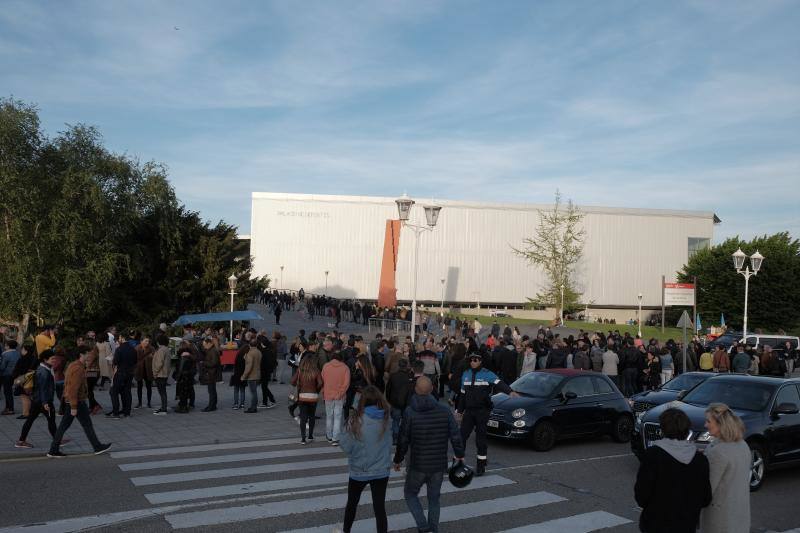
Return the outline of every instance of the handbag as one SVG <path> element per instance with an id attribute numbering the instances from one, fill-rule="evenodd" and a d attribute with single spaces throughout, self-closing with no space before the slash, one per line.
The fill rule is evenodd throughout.
<path id="1" fill-rule="evenodd" d="M 288 394 L 288 401 L 291 403 L 297 403 L 298 399 L 298 390 L 299 389 L 295 388 L 291 390 L 290 390 Z"/>

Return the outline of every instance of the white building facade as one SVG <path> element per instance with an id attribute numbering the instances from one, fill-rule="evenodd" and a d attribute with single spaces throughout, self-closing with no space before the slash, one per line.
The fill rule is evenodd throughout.
<path id="1" fill-rule="evenodd" d="M 273 287 L 345 298 L 377 300 L 387 220 L 398 218 L 395 198 L 253 192 L 252 197 L 251 248 L 254 276 L 270 275 Z M 552 205 L 480 203 L 436 200 L 443 208 L 435 230 L 421 234 L 417 302 L 437 303 L 443 298 L 448 304 L 521 305 L 537 294 L 545 280 L 544 273 L 513 253 L 512 247 L 523 248 L 523 239 L 535 236 L 540 211 L 552 210 Z M 575 272 L 576 287 L 584 293 L 581 300 L 595 307 L 636 307 L 641 292 L 644 307 L 660 307 L 662 274 L 670 283 L 694 250 L 710 245 L 717 217 L 708 212 L 578 206 L 584 215 L 585 243 L 583 257 Z M 404 302 L 412 300 L 414 234 L 406 228 L 401 232 L 396 267 L 397 299 Z M 423 199 L 417 199 L 410 221 L 424 226 Z"/>

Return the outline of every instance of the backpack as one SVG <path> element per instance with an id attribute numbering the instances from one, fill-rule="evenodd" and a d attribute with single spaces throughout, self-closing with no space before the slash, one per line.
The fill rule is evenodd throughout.
<path id="1" fill-rule="evenodd" d="M 14 395 L 18 396 L 22 394 L 31 395 L 35 386 L 35 377 L 36 371 L 32 370 L 18 376 L 14 381 L 13 386 Z"/>

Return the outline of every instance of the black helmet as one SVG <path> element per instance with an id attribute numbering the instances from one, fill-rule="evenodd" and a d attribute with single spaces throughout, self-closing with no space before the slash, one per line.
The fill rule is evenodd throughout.
<path id="1" fill-rule="evenodd" d="M 460 460 L 458 461 L 453 461 L 448 471 L 449 479 L 452 485 L 458 488 L 465 488 L 470 484 L 474 476 L 474 471 Z"/>

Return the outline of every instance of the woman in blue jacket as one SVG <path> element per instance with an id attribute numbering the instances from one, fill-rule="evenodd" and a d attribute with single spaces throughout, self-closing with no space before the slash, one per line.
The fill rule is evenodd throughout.
<path id="1" fill-rule="evenodd" d="M 366 485 L 370 486 L 377 533 L 385 533 L 388 527 L 385 506 L 385 499 L 391 464 L 392 442 L 392 433 L 389 421 L 390 407 L 382 393 L 374 386 L 363 387 L 355 413 L 348 417 L 347 429 L 340 438 L 340 446 L 349 458 L 348 500 L 345 511 L 343 531 L 349 533 L 355 518 L 361 495 Z"/>

